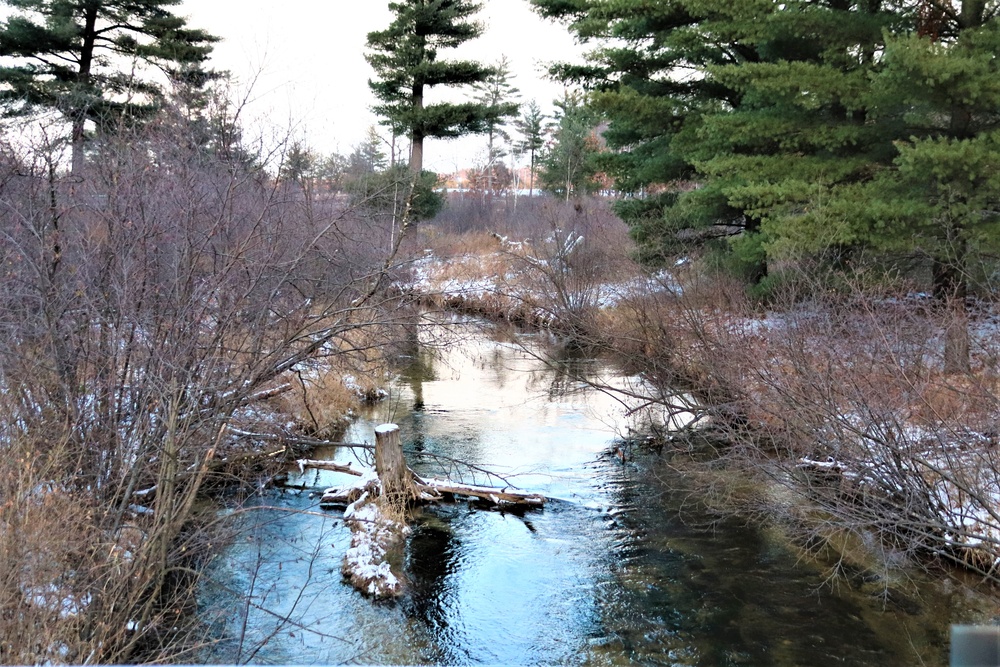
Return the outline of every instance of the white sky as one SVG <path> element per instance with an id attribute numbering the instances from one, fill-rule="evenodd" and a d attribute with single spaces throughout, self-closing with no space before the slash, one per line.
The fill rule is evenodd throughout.
<path id="1" fill-rule="evenodd" d="M 231 71 L 243 85 L 255 77 L 249 115 L 270 132 L 290 132 L 321 153 L 347 152 L 364 138 L 367 128 L 378 120 L 370 110 L 375 101 L 366 84 L 373 73 L 364 59 L 367 32 L 384 29 L 392 20 L 387 1 L 371 0 L 185 0 L 176 12 L 187 17 L 191 27 L 202 28 L 224 39 L 215 48 L 212 66 Z M 527 0 L 484 0 L 481 19 L 486 28 L 484 36 L 440 57 L 469 58 L 492 64 L 506 54 L 524 102 L 535 98 L 548 114 L 552 100 L 562 95 L 562 86 L 545 78 L 546 63 L 575 58 L 582 50 L 562 26 L 543 20 L 533 13 Z M 472 165 L 485 153 L 485 138 L 473 137 L 449 141 L 428 139 L 425 149 L 425 167 L 445 174 Z"/>

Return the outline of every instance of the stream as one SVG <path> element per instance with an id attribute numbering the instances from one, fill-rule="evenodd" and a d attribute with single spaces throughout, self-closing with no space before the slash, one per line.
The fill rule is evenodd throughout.
<path id="1" fill-rule="evenodd" d="M 374 603 L 343 582 L 339 568 L 350 537 L 339 512 L 319 510 L 317 493 L 344 480 L 338 473 L 307 471 L 291 480 L 304 489 L 265 491 L 258 510 L 242 514 L 242 536 L 212 568 L 213 583 L 204 587 L 202 615 L 219 639 L 202 659 L 207 662 L 273 664 L 361 664 L 810 665 L 946 665 L 949 624 L 967 616 L 969 603 L 959 588 L 930 582 L 886 597 L 828 581 L 822 567 L 804 559 L 776 532 L 710 516 L 693 503 L 682 478 L 651 454 L 625 463 L 613 453 L 625 410 L 615 399 L 581 385 L 568 374 L 543 363 L 514 342 L 494 339 L 465 324 L 453 331 L 451 344 L 423 349 L 386 400 L 355 420 L 345 440 L 371 443 L 377 423 L 398 423 L 413 467 L 420 473 L 459 476 L 465 481 L 490 482 L 432 457 L 436 455 L 478 464 L 502 474 L 509 484 L 552 498 L 545 508 L 520 515 L 482 510 L 463 502 L 425 508 L 415 519 L 404 559 L 409 592 L 397 603 Z M 614 377 L 615 370 L 598 360 L 574 360 L 591 373 Z M 318 453 L 343 463 L 354 459 L 352 449 Z"/>

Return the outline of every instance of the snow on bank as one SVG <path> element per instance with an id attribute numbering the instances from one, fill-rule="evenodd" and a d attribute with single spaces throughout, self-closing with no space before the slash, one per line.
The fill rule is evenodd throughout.
<path id="1" fill-rule="evenodd" d="M 919 506 L 918 518 L 900 516 L 902 523 L 918 520 L 928 533 L 927 547 L 961 557 L 972 550 L 987 559 L 986 569 L 1000 569 L 1000 459 L 996 439 L 987 437 L 987 426 L 973 427 L 961 419 L 939 424 L 926 424 L 927 414 L 939 407 L 933 403 L 935 387 L 887 387 L 886 396 L 866 395 L 864 390 L 878 392 L 878 372 L 911 371 L 925 379 L 940 374 L 944 329 L 919 306 L 928 297 L 918 294 L 899 300 L 888 299 L 866 304 L 871 310 L 832 312 L 819 303 L 810 303 L 788 312 L 768 312 L 758 317 L 738 317 L 716 312 L 720 339 L 743 343 L 757 354 L 756 369 L 764 374 L 766 382 L 831 382 L 827 390 L 832 403 L 818 408 L 821 414 L 831 409 L 829 429 L 821 425 L 810 436 L 821 451 L 843 447 L 833 459 L 818 454 L 798 460 L 800 466 L 838 478 L 900 506 L 905 513 Z M 411 281 L 400 287 L 421 295 L 436 295 L 448 304 L 472 304 L 505 298 L 520 305 L 545 303 L 545 278 L 559 269 L 555 255 L 552 262 L 523 256 L 532 250 L 501 238 L 505 250 L 485 255 L 468 255 L 446 261 L 429 255 L 414 263 Z M 575 302 L 598 308 L 614 308 L 628 299 L 652 293 L 680 290 L 668 272 L 653 277 L 637 277 L 618 283 L 592 282 L 580 288 Z M 981 310 L 971 313 L 969 327 L 974 356 L 981 361 L 1000 356 L 1000 316 Z M 860 388 L 848 386 L 852 378 L 864 380 Z M 956 393 L 967 400 L 972 395 L 959 388 Z M 802 414 L 805 422 L 816 418 L 817 414 Z M 823 375 L 824 368 L 842 374 Z M 761 395 L 774 387 L 759 387 Z"/>
<path id="2" fill-rule="evenodd" d="M 977 456 L 968 457 L 966 467 L 952 461 L 942 467 L 929 456 L 896 461 L 896 469 L 889 469 L 873 460 L 848 463 L 832 458 L 817 460 L 804 457 L 799 460 L 799 468 L 828 473 L 846 481 L 861 492 L 867 489 L 884 496 L 889 485 L 896 492 L 891 495 L 909 502 L 903 528 L 924 531 L 925 546 L 933 551 L 961 561 L 982 571 L 992 573 L 1000 569 L 1000 484 L 995 471 L 983 467 Z"/>
<path id="3" fill-rule="evenodd" d="M 996 453 L 997 437 L 963 427 L 912 424 L 901 419 L 889 424 L 876 425 L 860 414 L 846 413 L 834 419 L 825 433 L 818 433 L 817 438 L 828 445 L 835 443 L 840 452 L 837 456 L 819 458 L 801 457 L 797 467 L 841 480 L 840 489 L 853 496 L 872 494 L 898 506 L 901 531 L 916 530 L 923 546 L 931 551 L 965 563 L 980 571 L 992 573 L 1000 569 L 1000 461 Z"/>
<path id="4" fill-rule="evenodd" d="M 985 306 L 970 308 L 968 325 L 972 374 L 944 374 L 946 322 L 924 302 L 930 298 L 919 294 L 900 299 L 863 301 L 840 308 L 826 306 L 822 301 L 803 303 L 793 309 L 746 318 L 724 314 L 717 318 L 720 339 L 730 335 L 732 347 L 753 350 L 753 356 L 742 362 L 740 378 L 752 411 L 768 427 L 797 433 L 795 445 L 813 453 L 790 462 L 817 475 L 817 481 L 842 494 L 838 502 L 859 503 L 857 516 L 863 516 L 862 506 L 869 506 L 878 522 L 892 518 L 899 523 L 884 530 L 897 530 L 926 551 L 967 563 L 981 572 L 1000 573 L 1000 452 L 997 429 L 1000 419 L 995 366 L 1000 346 L 1000 317 Z"/>
<path id="5" fill-rule="evenodd" d="M 345 507 L 343 515 L 344 523 L 352 532 L 350 546 L 343 557 L 342 574 L 357 590 L 376 599 L 385 599 L 397 597 L 402 594 L 403 583 L 400 575 L 393 571 L 392 557 L 400 553 L 405 537 L 411 531 L 404 523 L 389 515 L 383 505 L 381 483 L 374 469 L 364 469 L 361 474 L 344 486 L 327 489 L 320 502 L 320 506 L 327 509 L 338 507 Z M 299 462 L 301 468 L 307 462 Z"/>
<path id="6" fill-rule="evenodd" d="M 571 271 L 557 267 L 545 259 L 520 254 L 513 263 L 511 253 L 496 252 L 484 255 L 466 255 L 445 259 L 429 255 L 412 262 L 410 278 L 398 284 L 401 289 L 424 296 L 433 296 L 449 302 L 472 305 L 476 303 L 505 304 L 510 308 L 532 305 L 542 320 L 552 318 L 551 311 L 557 308 L 548 292 L 556 293 L 569 304 L 607 309 L 614 308 L 626 300 L 647 294 L 669 291 L 679 292 L 681 287 L 668 271 L 664 271 L 648 276 L 637 276 L 621 281 L 579 281 L 571 278 Z"/>

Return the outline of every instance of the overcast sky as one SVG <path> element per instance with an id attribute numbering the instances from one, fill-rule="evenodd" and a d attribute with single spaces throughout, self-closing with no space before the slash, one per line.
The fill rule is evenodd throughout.
<path id="1" fill-rule="evenodd" d="M 365 136 L 367 128 L 379 120 L 369 111 L 375 101 L 366 84 L 373 73 L 364 59 L 367 32 L 383 29 L 393 20 L 386 1 L 372 0 L 186 0 L 177 12 L 188 17 L 191 27 L 203 28 L 224 39 L 215 48 L 213 66 L 231 71 L 243 84 L 256 78 L 252 91 L 251 119 L 267 118 L 268 131 L 282 131 L 290 127 L 295 137 L 304 139 L 319 152 L 347 152 Z M 485 35 L 453 52 L 454 56 L 494 63 L 506 54 L 524 101 L 536 99 L 548 113 L 553 99 L 562 95 L 562 86 L 546 79 L 544 71 L 548 62 L 575 58 L 582 50 L 562 26 L 540 19 L 531 10 L 527 0 L 486 0 L 480 18 L 486 28 Z M 474 163 L 486 151 L 483 137 L 452 140 L 428 140 L 425 151 L 425 167 L 438 172 L 451 172 Z"/>

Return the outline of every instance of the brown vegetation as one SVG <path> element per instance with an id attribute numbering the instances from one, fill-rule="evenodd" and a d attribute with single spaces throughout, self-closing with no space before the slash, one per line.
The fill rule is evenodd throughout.
<path id="1" fill-rule="evenodd" d="M 628 257 L 629 240 L 626 226 L 610 212 L 607 201 L 594 199 L 569 204 L 544 198 L 500 199 L 488 216 L 477 208 L 477 202 L 460 199 L 414 242 L 423 242 L 428 256 L 420 266 L 416 288 L 424 302 L 481 316 L 493 321 L 507 321 L 518 325 L 549 329 L 570 341 L 582 342 L 599 336 L 598 320 L 604 316 L 604 305 L 618 301 L 628 282 L 639 275 L 639 269 Z M 456 227 L 451 223 L 456 211 L 464 211 L 478 228 L 470 231 L 465 224 Z"/>
<path id="2" fill-rule="evenodd" d="M 808 543 L 821 547 L 835 532 L 855 534 L 884 563 L 932 561 L 943 557 L 995 578 L 1000 551 L 1000 464 L 996 444 L 998 404 L 995 363 L 999 335 L 986 314 L 973 351 L 973 372 L 961 375 L 944 373 L 943 342 L 950 324 L 947 313 L 925 307 L 919 299 L 849 290 L 832 293 L 811 288 L 808 300 L 793 299 L 765 313 L 736 297 L 742 290 L 702 278 L 678 292 L 661 291 L 630 305 L 630 316 L 619 319 L 618 351 L 650 380 L 648 402 L 686 411 L 688 404 L 679 400 L 678 387 L 696 394 L 706 419 L 696 423 L 695 432 L 724 445 L 713 449 L 707 467 L 716 470 L 721 463 L 758 479 L 754 492 L 739 499 L 743 511 L 761 512 L 805 529 Z M 795 493 L 801 501 L 795 505 L 775 505 L 769 489 L 777 485 Z M 726 490 L 727 503 L 737 499 Z"/>
<path id="3" fill-rule="evenodd" d="M 818 548 L 852 534 L 884 563 L 953 561 L 995 578 L 1000 560 L 1000 459 L 997 454 L 998 410 L 997 358 L 1000 341 L 991 305 L 982 301 L 972 321 L 955 322 L 950 309 L 932 307 L 911 285 L 838 279 L 836 290 L 812 274 L 787 267 L 785 295 L 765 311 L 746 298 L 744 286 L 691 262 L 637 281 L 638 270 L 623 260 L 630 249 L 622 227 L 604 226 L 598 206 L 556 208 L 550 204 L 522 219 L 510 215 L 495 221 L 495 251 L 482 231 L 456 237 L 436 231 L 433 248 L 438 257 L 450 246 L 459 259 L 438 264 L 437 279 L 422 283 L 440 303 L 497 319 L 556 327 L 564 341 L 612 349 L 636 381 L 615 388 L 637 417 L 648 412 L 647 427 L 689 452 L 692 440 L 675 430 L 682 422 L 691 438 L 712 446 L 688 460 L 692 474 L 702 475 L 706 497 L 717 496 L 729 507 L 783 521 L 804 531 L 803 542 Z M 947 350 L 955 326 L 970 327 L 971 363 L 968 373 L 948 372 Z M 757 481 L 749 485 L 719 486 L 719 466 Z M 600 296 L 607 286 L 632 282 L 609 299 Z M 781 502 L 775 502 L 775 487 L 785 488 Z"/>
<path id="4" fill-rule="evenodd" d="M 339 379 L 353 367 L 369 375 L 391 333 L 396 302 L 383 291 L 391 231 L 361 217 L 334 198 L 316 199 L 294 184 L 279 184 L 252 160 L 199 144 L 188 126 L 162 125 L 94 142 L 89 166 L 82 174 L 67 175 L 58 143 L 29 150 L 0 145 L 0 266 L 5 279 L 0 306 L 0 562 L 0 663 L 115 662 L 192 658 L 206 636 L 192 612 L 199 575 L 224 538 L 205 511 L 202 492 L 241 474 L 239 461 L 280 448 L 280 439 L 302 432 L 326 435 L 338 422 L 334 413 L 348 403 Z M 275 412 L 275 402 L 298 408 L 291 424 Z M 356 383 L 362 395 L 374 389 L 368 381 Z"/>

